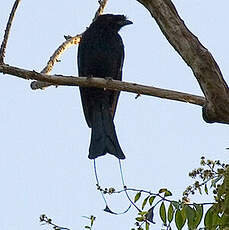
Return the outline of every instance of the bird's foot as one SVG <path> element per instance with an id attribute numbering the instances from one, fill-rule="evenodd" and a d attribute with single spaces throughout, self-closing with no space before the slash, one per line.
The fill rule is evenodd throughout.
<path id="1" fill-rule="evenodd" d="M 88 74 L 87 79 L 90 79 L 94 77 L 93 75 L 89 75 Z"/>
<path id="2" fill-rule="evenodd" d="M 114 79 L 111 77 L 105 77 L 105 80 L 112 81 Z"/>

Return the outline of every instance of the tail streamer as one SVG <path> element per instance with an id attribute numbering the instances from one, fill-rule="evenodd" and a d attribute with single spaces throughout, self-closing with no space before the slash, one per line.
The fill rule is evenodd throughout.
<path id="1" fill-rule="evenodd" d="M 127 188 L 124 182 L 124 178 L 122 168 L 121 161 L 119 158 L 119 164 L 121 177 L 124 191 L 127 197 L 131 204 L 130 206 L 130 208 L 132 204 L 139 212 L 141 212 L 141 208 L 140 210 L 131 199 L 129 196 L 129 193 L 128 195 L 126 188 L 127 190 Z"/>
<path id="2" fill-rule="evenodd" d="M 113 212 L 109 207 L 106 199 L 104 195 L 103 191 L 100 191 L 101 194 L 106 206 L 105 205 L 104 211 L 110 213 L 110 214 L 119 215 L 124 214 L 128 212 L 131 206 L 131 204 L 125 211 L 121 212 Z M 94 170 L 96 182 L 96 185 L 99 186 L 99 182 L 96 166 L 96 161 L 94 158 Z M 120 159 L 119 162 L 120 164 Z"/>

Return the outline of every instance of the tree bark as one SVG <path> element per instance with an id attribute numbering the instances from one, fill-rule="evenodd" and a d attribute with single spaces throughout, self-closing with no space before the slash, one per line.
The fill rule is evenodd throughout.
<path id="1" fill-rule="evenodd" d="M 203 106 L 205 103 L 205 98 L 200 96 L 193 95 L 185 93 L 148 86 L 146 86 L 134 83 L 123 82 L 115 80 L 106 79 L 102 78 L 94 78 L 69 76 L 57 75 L 48 75 L 43 73 L 39 73 L 34 71 L 27 70 L 4 64 L 0 64 L 0 73 L 9 74 L 23 79 L 40 81 L 43 82 L 50 83 L 50 85 L 59 85 L 72 86 L 93 87 L 104 88 L 104 90 L 114 90 L 130 92 L 137 94 L 136 99 L 140 95 L 144 95 L 155 96 L 161 98 L 179 101 L 193 104 Z"/>
<path id="2" fill-rule="evenodd" d="M 206 98 L 206 103 L 203 107 L 202 112 L 203 118 L 206 122 L 211 123 L 216 122 L 229 124 L 229 90 L 227 84 L 223 78 L 222 74 L 219 67 L 210 52 L 203 46 L 195 35 L 191 33 L 184 23 L 184 22 L 180 17 L 173 3 L 169 0 L 136 0 L 147 8 L 159 26 L 162 32 L 169 42 L 192 70 Z"/>

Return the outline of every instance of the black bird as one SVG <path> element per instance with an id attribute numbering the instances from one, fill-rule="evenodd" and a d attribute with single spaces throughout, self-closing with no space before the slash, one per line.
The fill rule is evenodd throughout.
<path id="1" fill-rule="evenodd" d="M 111 78 L 117 80 L 122 80 L 122 71 L 124 56 L 124 46 L 121 38 L 118 32 L 123 26 L 133 24 L 123 15 L 104 14 L 99 16 L 89 27 L 83 34 L 78 50 L 78 58 L 77 56 L 79 76 L 86 77 L 92 77 Z M 115 91 L 96 88 L 92 88 L 80 87 L 81 99 L 84 113 L 87 124 L 92 129 L 91 136 L 91 141 L 89 149 L 89 159 L 94 159 L 107 153 L 109 153 L 120 159 L 125 159 L 125 156 L 119 144 L 116 133 L 113 121 L 117 104 L 119 93 Z"/>

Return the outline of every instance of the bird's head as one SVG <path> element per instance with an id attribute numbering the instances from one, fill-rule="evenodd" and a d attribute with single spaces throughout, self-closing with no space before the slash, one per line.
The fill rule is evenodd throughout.
<path id="1" fill-rule="evenodd" d="M 122 15 L 104 14 L 99 16 L 98 17 L 94 23 L 96 23 L 98 25 L 108 26 L 113 30 L 117 32 L 124 26 L 129 25 L 134 23 L 126 18 L 128 17 Z"/>

